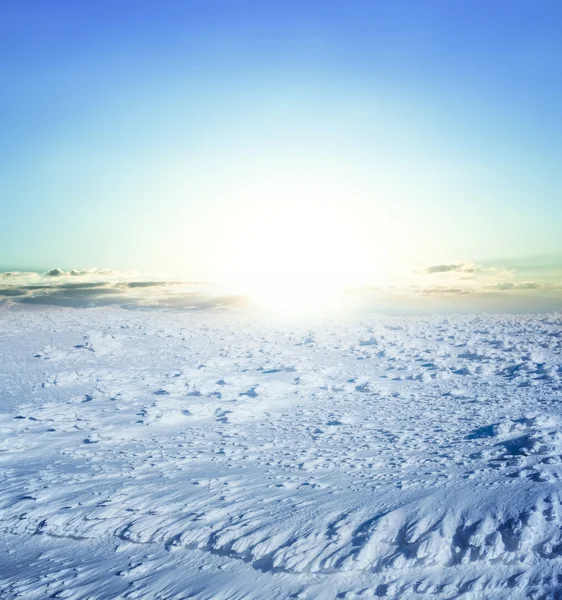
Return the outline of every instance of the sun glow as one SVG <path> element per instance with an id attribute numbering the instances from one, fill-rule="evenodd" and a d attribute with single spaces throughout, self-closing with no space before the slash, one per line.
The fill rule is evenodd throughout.
<path id="1" fill-rule="evenodd" d="M 251 302 L 265 309 L 276 311 L 325 312 L 342 308 L 345 288 L 367 285 L 392 285 L 392 273 L 401 269 L 417 251 L 419 237 L 397 206 L 384 200 L 389 193 L 381 181 L 376 189 L 371 180 L 349 160 L 324 160 L 304 156 L 300 165 L 291 160 L 281 164 L 238 159 L 233 161 L 231 170 L 215 182 L 212 197 L 224 199 L 226 208 L 210 217 L 213 221 L 213 237 L 199 238 L 198 261 L 206 260 L 210 267 L 210 278 L 249 298 Z"/>

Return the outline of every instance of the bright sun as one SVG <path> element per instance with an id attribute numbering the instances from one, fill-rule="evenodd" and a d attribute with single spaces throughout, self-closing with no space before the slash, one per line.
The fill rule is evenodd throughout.
<path id="1" fill-rule="evenodd" d="M 366 258 L 359 229 L 353 230 L 344 220 L 328 210 L 309 205 L 277 214 L 256 224 L 252 221 L 237 225 L 237 232 L 244 234 L 230 245 L 223 259 L 225 265 L 221 279 L 233 286 L 260 308 L 277 312 L 300 312 L 325 314 L 342 308 L 342 289 L 360 283 L 362 274 L 368 272 L 371 279 L 375 270 L 372 264 L 366 266 Z"/>
<path id="2" fill-rule="evenodd" d="M 316 312 L 321 313 L 332 312 L 341 306 L 341 289 L 351 281 L 355 264 L 350 259 L 354 246 L 353 242 L 342 228 L 337 226 L 337 220 L 325 212 L 320 217 L 311 213 L 310 208 L 302 207 L 298 210 L 288 210 L 262 222 L 260 226 L 240 227 L 238 231 L 251 229 L 243 240 L 234 243 L 227 259 L 229 267 L 227 279 L 256 305 L 263 309 L 278 312 Z"/>
<path id="3" fill-rule="evenodd" d="M 237 176 L 223 183 L 216 195 L 229 197 L 228 209 L 215 216 L 213 237 L 207 240 L 209 262 L 214 265 L 214 280 L 228 285 L 262 308 L 278 311 L 325 312 L 341 308 L 343 299 L 342 289 L 359 285 L 389 283 L 389 274 L 397 261 L 402 262 L 411 247 L 413 236 L 387 215 L 371 190 L 363 189 L 353 173 L 338 173 L 336 166 L 324 165 L 320 168 L 263 170 L 254 164 L 255 169 L 250 173 L 241 168 Z"/>
<path id="4" fill-rule="evenodd" d="M 313 313 L 322 314 L 334 312 L 342 307 L 342 301 L 341 290 L 334 284 L 295 278 L 283 278 L 279 280 L 263 280 L 243 285 L 243 291 L 255 305 L 263 309 L 276 312 L 291 313 Z"/>

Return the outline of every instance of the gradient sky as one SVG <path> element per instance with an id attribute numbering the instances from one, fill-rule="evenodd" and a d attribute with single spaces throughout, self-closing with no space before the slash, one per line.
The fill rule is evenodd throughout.
<path id="1" fill-rule="evenodd" d="M 107 267 L 214 277 L 252 263 L 256 271 L 301 268 L 305 271 L 354 268 L 357 273 L 428 264 L 562 254 L 562 128 L 562 3 L 542 0 L 390 1 L 94 0 L 4 0 L 0 5 L 0 203 L 0 268 Z"/>

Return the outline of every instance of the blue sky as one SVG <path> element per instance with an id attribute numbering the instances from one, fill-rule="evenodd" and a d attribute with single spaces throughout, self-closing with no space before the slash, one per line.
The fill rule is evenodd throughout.
<path id="1" fill-rule="evenodd" d="M 211 276 L 239 271 L 246 278 L 263 271 L 340 272 L 351 269 L 368 277 L 384 271 L 459 261 L 485 261 L 562 255 L 562 179 L 559 173 L 562 156 L 562 4 L 552 1 L 305 1 L 48 1 L 5 0 L 0 7 L 0 58 L 2 131 L 0 149 L 0 268 L 107 267 Z"/>

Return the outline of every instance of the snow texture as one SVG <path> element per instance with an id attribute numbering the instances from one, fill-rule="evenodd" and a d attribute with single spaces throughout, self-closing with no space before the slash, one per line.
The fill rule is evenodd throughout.
<path id="1" fill-rule="evenodd" d="M 302 324 L 231 312 L 143 312 L 118 309 L 6 308 L 0 315 L 0 591 L 1 599 L 172 599 L 401 598 L 545 599 L 562 597 L 562 319 L 561 315 L 408 317 L 361 316 Z"/>

